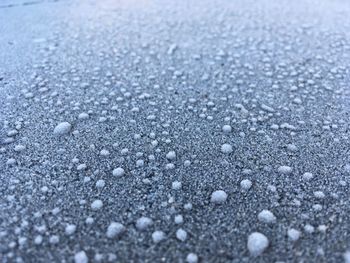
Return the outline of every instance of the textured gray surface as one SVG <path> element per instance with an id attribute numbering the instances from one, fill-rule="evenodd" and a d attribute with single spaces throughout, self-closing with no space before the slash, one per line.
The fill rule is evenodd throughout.
<path id="1" fill-rule="evenodd" d="M 1 1 L 0 9 L 0 262 L 73 262 L 86 257 L 92 262 L 182 262 L 196 258 L 193 253 L 203 262 L 350 262 L 350 203 L 349 121 L 350 3 L 346 1 L 286 1 L 227 1 L 127 1 Z M 258 231 L 267 237 L 270 246 L 254 258 L 248 250 L 248 235 Z M 211 195 L 215 190 L 224 190 L 228 197 L 217 205 Z M 300 230 L 300 239 L 293 241 L 287 234 L 290 229 Z M 222 153 L 222 144 L 231 144 L 233 152 Z M 244 188 L 240 182 L 249 179 L 253 186 Z M 70 122 L 63 130 L 55 127 L 61 122 Z M 112 171 L 119 167 L 124 168 L 124 175 Z M 103 205 L 99 210 L 96 200 L 101 200 Z M 154 242 L 160 236 L 165 238 L 158 243 Z"/>

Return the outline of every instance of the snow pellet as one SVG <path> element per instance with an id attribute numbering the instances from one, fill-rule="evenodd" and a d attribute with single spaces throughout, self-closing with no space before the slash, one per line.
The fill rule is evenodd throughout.
<path id="1" fill-rule="evenodd" d="M 231 145 L 229 144 L 223 144 L 221 147 L 221 152 L 227 154 L 232 153 L 233 151 L 233 149 Z"/>
<path id="2" fill-rule="evenodd" d="M 145 230 L 153 224 L 153 220 L 150 218 L 146 217 L 143 217 L 139 218 L 136 222 L 136 228 L 141 231 L 144 231 Z"/>
<path id="3" fill-rule="evenodd" d="M 158 243 L 165 239 L 165 233 L 162 231 L 161 231 L 157 230 L 159 231 L 154 231 L 152 234 L 152 238 L 154 243 Z"/>
<path id="4" fill-rule="evenodd" d="M 214 191 L 211 195 L 211 199 L 210 199 L 212 203 L 219 204 L 223 204 L 227 199 L 228 195 L 222 190 L 216 190 L 218 191 Z"/>
<path id="5" fill-rule="evenodd" d="M 54 134 L 57 135 L 64 135 L 70 132 L 71 131 L 72 125 L 68 122 L 61 122 L 63 123 L 59 123 L 54 129 Z"/>
<path id="6" fill-rule="evenodd" d="M 103 202 L 100 200 L 96 200 L 94 201 L 93 201 L 91 205 L 91 209 L 95 211 L 100 210 L 103 206 Z"/>
<path id="7" fill-rule="evenodd" d="M 248 238 L 247 246 L 249 251 L 251 255 L 255 257 L 260 255 L 265 251 L 269 244 L 269 241 L 266 236 L 261 233 L 257 232 L 253 232 L 255 233 L 250 234 Z"/>
<path id="8" fill-rule="evenodd" d="M 88 263 L 88 261 L 89 261 L 87 256 L 85 252 L 86 251 L 79 251 L 81 252 L 77 252 L 74 256 L 74 259 L 75 263 Z"/>
<path id="9" fill-rule="evenodd" d="M 183 242 L 187 239 L 187 232 L 181 228 L 176 231 L 176 235 L 177 239 L 178 239 Z"/>
<path id="10" fill-rule="evenodd" d="M 124 232 L 125 230 L 125 228 L 123 224 L 115 222 L 113 222 L 108 226 L 106 234 L 108 238 L 114 238 L 118 236 Z"/>
<path id="11" fill-rule="evenodd" d="M 269 224 L 274 223 L 276 222 L 276 218 L 272 212 L 268 210 L 262 210 L 258 215 L 258 217 L 259 221 L 265 223 Z"/>

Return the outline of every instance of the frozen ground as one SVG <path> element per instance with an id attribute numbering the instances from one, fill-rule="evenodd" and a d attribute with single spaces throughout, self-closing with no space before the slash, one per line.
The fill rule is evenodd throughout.
<path id="1" fill-rule="evenodd" d="M 349 155 L 350 43 L 350 2 L 345 0 L 290 0 L 180 1 L 170 0 L 98 1 L 2 0 L 0 7 L 0 262 L 277 262 L 350 262 L 350 159 Z"/>

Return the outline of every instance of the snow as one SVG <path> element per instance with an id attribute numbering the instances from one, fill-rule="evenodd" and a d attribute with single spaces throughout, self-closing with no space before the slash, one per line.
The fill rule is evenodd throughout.
<path id="1" fill-rule="evenodd" d="M 276 222 L 276 218 L 272 212 L 268 210 L 263 210 L 258 214 L 258 218 L 260 222 L 269 224 L 274 223 Z"/>
<path id="2" fill-rule="evenodd" d="M 248 190 L 251 188 L 252 184 L 252 183 L 249 179 L 245 179 L 241 181 L 240 185 L 242 189 L 247 191 Z"/>
<path id="3" fill-rule="evenodd" d="M 83 120 L 84 120 L 89 118 L 89 114 L 87 113 L 86 113 L 82 112 L 84 113 L 80 113 L 78 117 L 78 119 Z"/>
<path id="4" fill-rule="evenodd" d="M 136 222 L 136 228 L 141 231 L 145 231 L 148 228 L 153 225 L 153 220 L 151 218 L 147 217 L 143 217 L 139 218 Z"/>
<path id="5" fill-rule="evenodd" d="M 261 255 L 266 249 L 269 245 L 269 241 L 265 235 L 261 233 L 257 232 L 254 232 L 248 236 L 248 240 L 247 245 L 249 251 L 251 255 L 255 257 Z"/>
<path id="6" fill-rule="evenodd" d="M 26 146 L 24 145 L 16 145 L 14 149 L 16 152 L 21 152 L 25 150 L 26 148 Z"/>
<path id="7" fill-rule="evenodd" d="M 43 237 L 41 235 L 37 235 L 34 239 L 34 244 L 39 245 L 43 242 Z"/>
<path id="8" fill-rule="evenodd" d="M 222 204 L 226 202 L 228 196 L 226 192 L 222 190 L 218 190 L 214 191 L 211 195 L 211 199 L 210 199 L 212 203 L 217 204 Z"/>
<path id="9" fill-rule="evenodd" d="M 171 151 L 166 154 L 166 158 L 170 160 L 175 160 L 176 159 L 176 155 L 175 151 Z"/>
<path id="10" fill-rule="evenodd" d="M 319 225 L 317 228 L 318 231 L 324 234 L 324 232 L 325 234 L 328 228 L 326 225 Z"/>
<path id="11" fill-rule="evenodd" d="M 175 190 L 180 190 L 182 186 L 182 183 L 178 181 L 174 181 L 173 183 L 172 181 L 172 189 Z"/>
<path id="12" fill-rule="evenodd" d="M 140 159 L 136 161 L 136 167 L 143 167 L 144 165 L 144 160 Z"/>
<path id="13" fill-rule="evenodd" d="M 183 229 L 181 228 L 177 230 L 176 233 L 176 238 L 181 241 L 184 242 L 187 238 L 187 232 Z"/>
<path id="14" fill-rule="evenodd" d="M 74 256 L 74 259 L 75 263 L 88 263 L 89 261 L 89 260 L 85 252 L 86 251 L 81 251 L 77 252 Z"/>
<path id="15" fill-rule="evenodd" d="M 289 174 L 292 172 L 292 168 L 289 166 L 281 166 L 278 168 L 278 172 L 281 174 L 286 174 L 284 175 Z"/>
<path id="16" fill-rule="evenodd" d="M 165 239 L 165 233 L 162 231 L 156 230 L 158 231 L 154 231 L 152 234 L 152 239 L 154 243 L 158 243 Z"/>
<path id="17" fill-rule="evenodd" d="M 70 224 L 66 226 L 65 230 L 65 234 L 71 236 L 69 235 L 73 235 L 75 233 L 76 229 L 76 225 Z"/>
<path id="18" fill-rule="evenodd" d="M 260 261 L 341 261 L 344 253 L 350 249 L 345 234 L 350 225 L 347 219 L 350 164 L 348 153 L 350 143 L 348 131 L 350 39 L 349 5 L 342 1 L 272 1 L 219 1 L 201 0 L 189 5 L 181 1 L 150 1 L 146 5 L 133 3 L 121 4 L 102 0 L 92 5 L 85 1 L 55 1 L 54 5 L 4 4 L 0 10 L 0 33 L 6 44 L 0 46 L 0 57 L 5 54 L 0 71 L 0 169 L 1 173 L 0 240 L 1 258 L 6 262 L 23 262 L 30 254 L 32 262 L 54 257 L 57 262 L 73 262 L 75 253 L 82 251 L 94 262 L 163 261 L 199 262 L 224 261 L 251 262 L 250 251 L 263 250 Z M 261 248 L 261 237 L 250 250 L 246 248 L 249 234 L 256 231 L 266 234 L 269 249 Z M 66 15 L 79 14 L 78 20 Z M 14 18 L 19 23 L 6 23 Z M 33 37 L 46 40 L 33 42 Z"/>
<path id="19" fill-rule="evenodd" d="M 226 133 L 228 133 L 232 131 L 232 127 L 229 125 L 225 125 L 222 127 L 222 131 Z"/>
<path id="20" fill-rule="evenodd" d="M 85 164 L 80 164 L 77 166 L 77 170 L 79 171 L 86 170 L 87 169 L 87 165 Z"/>
<path id="21" fill-rule="evenodd" d="M 107 156 L 111 153 L 107 150 L 105 149 L 103 149 L 100 151 L 100 155 L 103 156 Z"/>
<path id="22" fill-rule="evenodd" d="M 315 191 L 314 194 L 315 197 L 319 199 L 324 199 L 325 198 L 325 194 L 321 191 Z"/>
<path id="23" fill-rule="evenodd" d="M 87 219 L 86 217 L 85 223 L 88 225 L 90 225 L 94 223 L 94 219 L 92 217 L 88 217 Z"/>
<path id="24" fill-rule="evenodd" d="M 174 218 L 175 225 L 176 224 L 181 224 L 185 221 L 184 220 L 182 215 L 176 215 Z"/>
<path id="25" fill-rule="evenodd" d="M 12 165 L 16 164 L 16 159 L 13 158 L 9 158 L 6 163 L 8 165 Z"/>
<path id="26" fill-rule="evenodd" d="M 343 256 L 344 256 L 344 260 L 345 262 L 343 263 L 350 263 L 350 250 L 348 251 L 346 251 Z"/>
<path id="27" fill-rule="evenodd" d="M 115 176 L 117 177 L 121 177 L 125 174 L 125 170 L 123 168 L 119 167 L 115 169 L 114 169 L 112 173 L 114 177 Z"/>
<path id="28" fill-rule="evenodd" d="M 186 261 L 189 263 L 197 263 L 198 261 L 198 257 L 197 255 L 193 253 L 189 253 L 186 258 Z"/>
<path id="29" fill-rule="evenodd" d="M 233 152 L 233 149 L 231 145 L 226 143 L 222 145 L 221 148 L 221 152 L 225 154 L 228 154 Z"/>
<path id="30" fill-rule="evenodd" d="M 306 224 L 304 227 L 304 231 L 309 234 L 311 234 L 315 232 L 315 230 L 314 226 L 310 225 L 311 224 Z"/>
<path id="31" fill-rule="evenodd" d="M 101 179 L 96 182 L 96 187 L 100 189 L 104 187 L 106 183 L 105 184 L 105 180 Z"/>
<path id="32" fill-rule="evenodd" d="M 287 233 L 288 233 L 288 236 L 290 240 L 294 242 L 298 240 L 300 238 L 301 234 L 301 232 L 300 231 L 293 228 L 292 228 L 290 229 L 289 229 Z"/>
<path id="33" fill-rule="evenodd" d="M 107 230 L 107 234 L 106 232 L 107 237 L 111 239 L 116 237 L 123 233 L 126 230 L 123 224 L 115 222 L 111 222 L 108 227 Z"/>
<path id="34" fill-rule="evenodd" d="M 313 174 L 309 172 L 305 172 L 302 176 L 302 178 L 306 181 L 308 181 L 312 179 L 313 178 Z"/>
<path id="35" fill-rule="evenodd" d="M 94 200 L 91 205 L 91 209 L 94 211 L 100 210 L 103 206 L 103 202 L 100 200 Z"/>
<path id="36" fill-rule="evenodd" d="M 60 123 L 55 127 L 53 132 L 54 134 L 59 136 L 62 135 L 68 134 L 71 130 L 72 129 L 72 125 L 68 122 L 62 122 Z"/>
<path id="37" fill-rule="evenodd" d="M 49 241 L 51 244 L 55 244 L 54 245 L 59 243 L 60 239 L 58 235 L 52 235 L 53 236 L 50 236 Z"/>

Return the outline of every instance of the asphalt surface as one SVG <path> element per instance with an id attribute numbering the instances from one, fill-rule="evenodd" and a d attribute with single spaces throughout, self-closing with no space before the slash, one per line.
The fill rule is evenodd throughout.
<path id="1" fill-rule="evenodd" d="M 2 0 L 0 4 L 0 262 L 277 262 L 350 262 L 350 160 L 349 156 L 350 42 L 350 2 L 345 0 L 247 1 L 240 0 L 192 1 L 159 0 L 121 1 L 48 1 Z"/>

